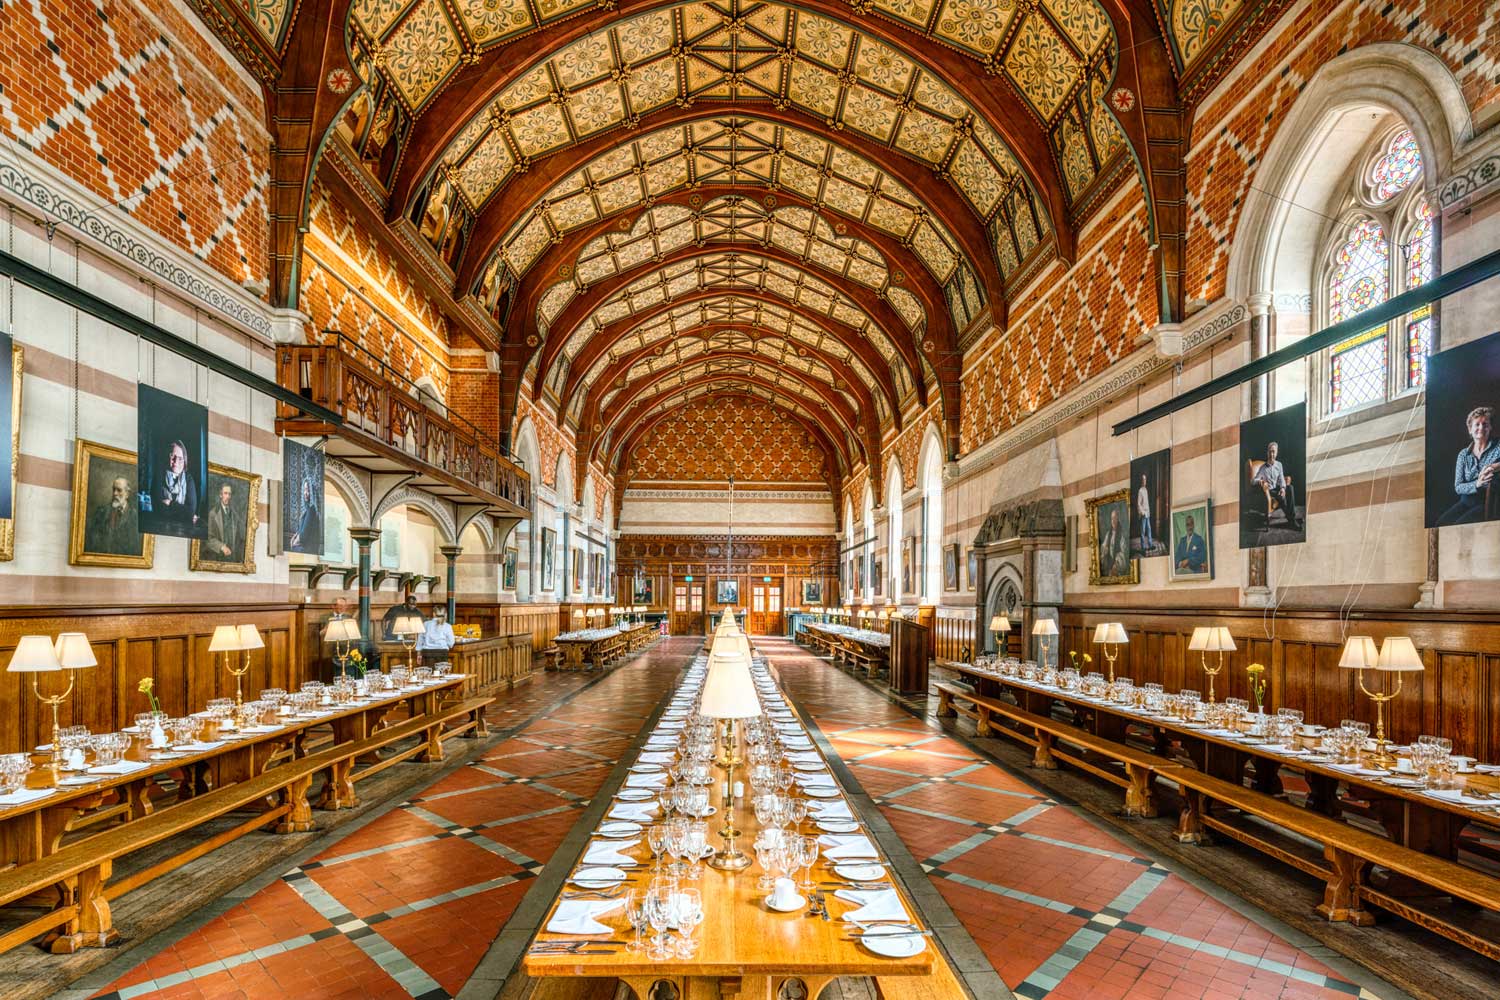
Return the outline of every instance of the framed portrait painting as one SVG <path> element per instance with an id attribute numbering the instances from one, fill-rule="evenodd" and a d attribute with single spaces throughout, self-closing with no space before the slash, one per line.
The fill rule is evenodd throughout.
<path id="1" fill-rule="evenodd" d="M 976 579 L 978 571 L 978 553 L 972 550 L 967 554 L 966 567 L 966 589 L 973 592 L 976 588 Z"/>
<path id="2" fill-rule="evenodd" d="M 654 604 L 654 577 L 647 575 L 641 575 L 634 578 L 632 603 L 647 606 Z"/>
<path id="3" fill-rule="evenodd" d="M 721 578 L 716 580 L 715 593 L 715 603 L 722 605 L 739 605 L 738 580 Z"/>
<path id="4" fill-rule="evenodd" d="M 255 571 L 254 543 L 258 524 L 258 512 L 261 477 L 210 463 L 202 516 L 206 524 L 206 538 L 192 540 L 189 555 L 189 570 L 249 574 Z"/>
<path id="5" fill-rule="evenodd" d="M 510 591 L 516 590 L 516 583 L 518 552 L 517 548 L 509 548 L 505 550 L 502 562 L 502 589 Z"/>
<path id="6" fill-rule="evenodd" d="M 1139 562 L 1131 557 L 1129 541 L 1129 489 L 1123 489 L 1089 499 L 1086 503 L 1091 534 L 1089 583 L 1093 585 L 1112 585 L 1139 583 Z"/>
<path id="7" fill-rule="evenodd" d="M 1169 580 L 1176 581 L 1213 580 L 1212 541 L 1212 501 L 1207 497 L 1178 503 L 1172 507 L 1170 533 L 1171 557 L 1169 569 Z"/>
<path id="8" fill-rule="evenodd" d="M 555 566 L 556 532 L 551 528 L 543 527 L 541 533 L 541 549 L 540 554 L 542 582 L 542 590 L 552 592 L 555 588 Z"/>
<path id="9" fill-rule="evenodd" d="M 129 451 L 98 443 L 80 439 L 75 442 L 69 551 L 69 564 L 121 568 L 152 568 L 154 553 L 154 537 L 141 531 L 136 500 L 138 491 L 136 455 Z"/>
<path id="10" fill-rule="evenodd" d="M 813 580 L 803 580 L 801 587 L 801 603 L 806 606 L 822 605 L 822 592 L 821 581 Z"/>
<path id="11" fill-rule="evenodd" d="M 944 590 L 950 592 L 959 590 L 959 546 L 955 543 L 944 547 L 944 561 L 943 565 L 944 579 Z"/>

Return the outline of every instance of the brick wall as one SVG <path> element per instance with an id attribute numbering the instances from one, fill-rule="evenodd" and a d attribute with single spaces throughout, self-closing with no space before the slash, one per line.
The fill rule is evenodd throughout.
<path id="1" fill-rule="evenodd" d="M 1224 294 L 1228 258 L 1255 168 L 1294 101 L 1320 65 L 1353 47 L 1386 40 L 1416 45 L 1436 54 L 1453 72 L 1479 128 L 1500 114 L 1500 5 L 1472 0 L 1382 0 L 1375 2 L 1345 1 L 1331 11 L 1328 3 L 1307 3 L 1280 24 L 1274 39 L 1258 56 L 1237 66 L 1232 83 L 1215 94 L 1213 103 L 1197 109 L 1188 164 L 1187 295 L 1211 302 Z"/>
<path id="2" fill-rule="evenodd" d="M 0 127 L 8 137 L 169 241 L 237 282 L 265 280 L 268 268 L 266 191 L 269 147 L 260 92 L 203 32 L 195 17 L 169 0 L 32 0 L 4 5 L 0 21 Z"/>
<path id="3" fill-rule="evenodd" d="M 740 483 L 823 483 L 828 460 L 819 444 L 797 421 L 778 408 L 762 402 L 736 398 L 695 400 L 657 425 L 644 437 L 630 457 L 630 483 L 661 482 L 725 482 L 731 474 Z"/>
<path id="4" fill-rule="evenodd" d="M 522 392 L 518 401 L 516 421 L 518 427 L 524 419 L 529 417 L 534 425 L 537 435 L 541 481 L 549 487 L 556 488 L 556 470 L 559 457 L 567 454 L 571 466 L 575 444 L 573 436 L 558 427 L 555 412 L 548 406 L 540 406 L 532 402 L 528 393 Z M 571 497 L 561 499 L 571 503 Z"/>

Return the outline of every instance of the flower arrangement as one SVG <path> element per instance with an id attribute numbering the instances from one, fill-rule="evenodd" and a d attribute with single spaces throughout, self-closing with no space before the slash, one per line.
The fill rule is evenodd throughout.
<path id="1" fill-rule="evenodd" d="M 365 659 L 363 653 L 357 646 L 349 651 L 347 658 L 349 663 L 363 670 L 365 663 Z"/>
<path id="2" fill-rule="evenodd" d="M 1261 663 L 1250 663 L 1246 669 L 1251 693 L 1256 712 L 1260 713 L 1263 709 L 1263 703 L 1266 689 L 1265 668 Z"/>
<path id="3" fill-rule="evenodd" d="M 154 694 L 154 679 L 148 676 L 142 679 L 138 685 L 138 692 L 143 693 L 147 695 L 153 712 L 160 712 L 161 710 L 157 699 Z"/>
<path id="4" fill-rule="evenodd" d="M 1081 654 L 1075 650 L 1070 650 L 1069 653 L 1071 661 L 1072 667 L 1075 671 L 1079 669 L 1080 656 L 1085 669 L 1092 663 L 1092 655 L 1086 652 Z"/>

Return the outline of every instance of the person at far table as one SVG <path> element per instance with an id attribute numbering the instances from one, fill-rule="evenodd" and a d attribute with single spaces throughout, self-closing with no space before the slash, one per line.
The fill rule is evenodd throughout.
<path id="1" fill-rule="evenodd" d="M 434 606 L 431 617 L 425 621 L 423 631 L 416 639 L 416 651 L 421 654 L 422 662 L 427 663 L 443 662 L 449 659 L 449 652 L 457 640 L 453 628 L 446 620 L 446 609 L 440 606 Z"/>
<path id="2" fill-rule="evenodd" d="M 382 634 L 384 639 L 388 641 L 398 640 L 400 637 L 395 634 L 394 629 L 397 618 L 412 614 L 425 622 L 426 618 L 418 607 L 414 593 L 407 592 L 403 603 L 391 606 L 382 618 Z"/>

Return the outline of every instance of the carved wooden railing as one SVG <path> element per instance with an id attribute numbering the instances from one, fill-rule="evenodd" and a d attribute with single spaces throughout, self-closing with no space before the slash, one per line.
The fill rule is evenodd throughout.
<path id="1" fill-rule="evenodd" d="M 513 463 L 496 442 L 464 420 L 447 418 L 422 403 L 407 385 L 335 344 L 325 345 L 283 345 L 277 348 L 279 384 L 342 415 L 346 425 L 373 436 L 385 444 L 456 479 L 523 508 L 530 508 L 531 486 L 528 473 Z M 299 414 L 286 404 L 278 404 L 278 420 L 296 420 Z"/>

